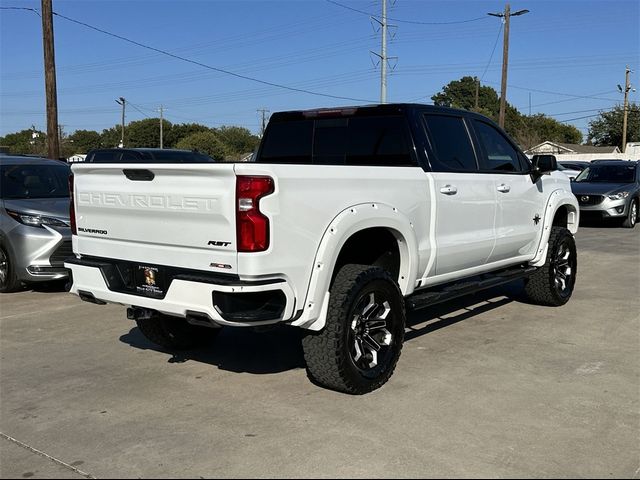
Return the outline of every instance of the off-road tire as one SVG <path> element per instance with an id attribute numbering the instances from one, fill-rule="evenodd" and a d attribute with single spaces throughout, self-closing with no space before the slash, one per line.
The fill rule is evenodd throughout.
<path id="1" fill-rule="evenodd" d="M 4 245 L 0 245 L 0 293 L 8 293 L 20 290 L 21 284 L 17 277 L 14 265 L 16 265 L 9 250 Z"/>
<path id="2" fill-rule="evenodd" d="M 170 350 L 185 350 L 210 344 L 216 337 L 221 329 L 215 328 L 203 327 L 189 324 L 185 319 L 161 314 L 155 314 L 149 318 L 136 319 L 137 326 L 147 339 L 156 344 Z"/>
<path id="3" fill-rule="evenodd" d="M 577 260 L 575 240 L 570 231 L 563 227 L 554 226 L 551 231 L 545 264 L 530 276 L 526 282 L 525 293 L 528 300 L 536 304 L 548 306 L 560 306 L 566 304 L 572 295 L 575 284 L 577 269 Z M 562 288 L 557 282 L 559 278 L 558 273 L 559 268 L 566 268 L 566 266 L 560 267 L 565 262 L 559 262 L 558 256 L 565 247 L 569 253 L 567 265 L 570 269 L 570 277 L 566 280 L 566 289 Z"/>
<path id="4" fill-rule="evenodd" d="M 309 332 L 303 339 L 303 348 L 309 377 L 317 384 L 330 389 L 351 394 L 366 394 L 384 385 L 392 375 L 400 355 L 404 338 L 405 318 L 404 299 L 397 284 L 388 272 L 378 267 L 350 264 L 341 268 L 330 289 L 330 298 L 325 328 L 319 332 Z M 379 321 L 385 319 L 384 332 L 390 334 L 390 344 L 382 344 L 382 362 L 369 370 L 359 368 L 353 356 L 355 337 L 354 324 L 367 316 L 357 314 L 356 309 L 375 295 L 381 300 L 381 305 L 376 304 L 374 308 L 388 308 L 388 312 L 368 321 Z"/>
<path id="5" fill-rule="evenodd" d="M 626 219 L 623 221 L 622 226 L 625 228 L 634 228 L 637 222 L 639 214 L 638 213 L 638 199 L 633 199 L 629 205 L 628 212 Z"/>

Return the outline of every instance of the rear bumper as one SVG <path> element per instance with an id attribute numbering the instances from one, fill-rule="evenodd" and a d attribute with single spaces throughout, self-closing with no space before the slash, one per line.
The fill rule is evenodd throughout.
<path id="1" fill-rule="evenodd" d="M 154 310 L 162 313 L 186 318 L 195 315 L 207 315 L 214 324 L 233 326 L 256 326 L 277 323 L 293 318 L 295 301 L 293 291 L 284 279 L 276 279 L 253 281 L 241 281 L 237 276 L 203 273 L 199 276 L 191 271 L 182 272 L 176 269 L 170 280 L 164 298 L 154 298 L 139 294 L 124 291 L 121 283 L 114 279 L 113 271 L 114 261 L 102 259 L 72 259 L 65 261 L 65 267 L 72 271 L 72 284 L 69 291 L 86 300 L 92 297 L 99 302 L 113 303 Z"/>

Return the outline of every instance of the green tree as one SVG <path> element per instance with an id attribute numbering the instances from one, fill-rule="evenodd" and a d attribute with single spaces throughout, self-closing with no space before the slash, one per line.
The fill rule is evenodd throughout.
<path id="1" fill-rule="evenodd" d="M 130 122 L 125 129 L 125 146 L 132 148 L 159 148 L 160 144 L 160 118 L 149 118 L 147 119 Z M 166 136 L 170 131 L 172 126 L 171 122 L 163 119 L 163 136 Z"/>
<path id="2" fill-rule="evenodd" d="M 465 76 L 458 80 L 452 81 L 443 87 L 442 91 L 431 97 L 435 105 L 468 110 L 477 112 L 486 116 L 497 122 L 499 117 L 500 101 L 497 91 L 491 87 L 481 85 L 478 89 L 478 108 L 475 107 L 475 99 L 478 77 Z M 521 114 L 512 106 L 507 102 L 505 113 L 505 130 L 511 135 L 515 137 L 518 130 L 522 127 Z"/>
<path id="3" fill-rule="evenodd" d="M 86 154 L 90 149 L 99 148 L 102 146 L 102 138 L 99 132 L 89 130 L 77 130 L 69 136 L 68 139 L 72 146 L 73 153 Z"/>
<path id="4" fill-rule="evenodd" d="M 230 156 L 232 156 L 236 160 L 243 154 L 253 152 L 259 142 L 259 138 L 251 133 L 249 130 L 243 127 L 231 126 L 223 126 L 217 130 L 218 136 L 226 146 Z"/>
<path id="5" fill-rule="evenodd" d="M 197 150 L 208 155 L 218 161 L 224 161 L 229 153 L 224 143 L 215 132 L 210 130 L 194 133 L 182 139 L 175 145 L 177 149 Z"/>
<path id="6" fill-rule="evenodd" d="M 601 113 L 599 117 L 589 123 L 588 141 L 594 145 L 599 146 L 619 146 L 622 150 L 622 138 L 623 118 L 624 110 L 622 106 L 618 105 L 614 109 Z M 630 103 L 627 108 L 627 142 L 636 142 L 640 141 L 640 105 L 636 103 Z"/>
<path id="7" fill-rule="evenodd" d="M 510 135 L 525 149 L 547 140 L 565 143 L 582 143 L 582 134 L 578 129 L 570 125 L 565 125 L 550 117 L 540 114 L 529 116 L 524 115 L 507 102 L 505 114 L 505 130 Z M 481 85 L 478 90 L 478 108 L 475 107 L 475 99 L 477 83 L 477 77 L 466 76 L 458 80 L 453 81 L 443 87 L 442 91 L 431 97 L 435 105 L 475 111 L 488 117 L 497 122 L 499 117 L 500 100 L 497 91 L 491 87 Z"/>
<path id="8" fill-rule="evenodd" d="M 543 114 L 536 114 L 529 116 L 521 116 L 521 126 L 517 128 L 514 137 L 523 148 L 527 149 L 532 147 L 545 141 L 576 144 L 582 143 L 583 138 L 582 134 L 575 126 L 564 124 L 554 119 Z"/>
<path id="9" fill-rule="evenodd" d="M 121 136 L 121 125 L 114 125 L 116 126 L 106 129 L 104 129 L 101 134 L 101 139 L 100 146 L 103 148 L 116 148 L 120 144 Z M 126 134 L 126 127 L 125 129 L 125 136 Z M 126 137 L 125 139 L 125 145 L 126 143 Z"/>
<path id="10" fill-rule="evenodd" d="M 17 132 L 8 134 L 0 139 L 0 146 L 8 147 L 11 154 L 24 154 L 45 155 L 47 154 L 46 145 L 46 134 L 32 127 L 31 129 L 27 129 Z"/>
<path id="11" fill-rule="evenodd" d="M 164 143 L 167 148 L 174 148 L 180 140 L 192 134 L 196 133 L 212 131 L 208 126 L 195 123 L 186 123 L 182 124 L 174 124 L 169 131 L 165 133 L 165 139 Z"/>

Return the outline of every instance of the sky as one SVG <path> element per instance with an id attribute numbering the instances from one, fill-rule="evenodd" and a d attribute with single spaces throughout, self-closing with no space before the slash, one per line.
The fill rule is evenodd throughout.
<path id="1" fill-rule="evenodd" d="M 380 52 L 381 38 L 378 26 L 367 14 L 380 15 L 382 0 L 141 0 L 53 0 L 53 11 L 72 19 L 197 63 L 192 63 L 139 46 L 54 15 L 59 121 L 67 134 L 79 129 L 100 130 L 119 124 L 121 111 L 116 98 L 127 98 L 126 122 L 157 116 L 162 104 L 165 118 L 174 123 L 198 122 L 209 126 L 240 125 L 256 133 L 260 131 L 260 109 L 275 111 L 374 103 L 380 102 L 380 66 L 374 52 Z M 511 11 L 527 9 L 531 12 L 511 19 L 507 100 L 523 113 L 543 113 L 576 126 L 586 137 L 589 121 L 624 100 L 616 85 L 624 83 L 626 65 L 632 69 L 631 84 L 640 87 L 640 1 L 513 0 Z M 481 77 L 484 84 L 500 90 L 502 54 L 502 20 L 486 13 L 504 11 L 505 1 L 484 1 L 389 0 L 389 46 L 388 102 L 427 102 L 449 82 L 468 75 Z M 46 131 L 41 18 L 33 11 L 0 9 L 0 135 L 32 127 Z M 0 7 L 24 7 L 40 10 L 40 0 L 0 0 Z M 630 101 L 638 101 L 638 92 L 630 92 Z M 248 78 L 242 78 L 215 70 L 225 70 Z"/>

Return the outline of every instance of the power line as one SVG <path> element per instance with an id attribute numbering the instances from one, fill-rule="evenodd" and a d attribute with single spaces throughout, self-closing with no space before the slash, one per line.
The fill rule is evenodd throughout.
<path id="1" fill-rule="evenodd" d="M 473 22 L 481 20 L 484 20 L 488 17 L 484 17 L 484 16 L 471 19 L 463 20 L 459 21 L 439 22 L 427 22 L 392 18 L 388 18 L 386 20 L 401 23 L 413 24 L 422 25 L 443 25 L 460 24 Z M 378 15 L 351 7 L 331 0 L 326 0 L 327 2 L 345 9 L 349 10 L 372 17 L 377 18 Z"/>
<path id="2" fill-rule="evenodd" d="M 501 34 L 503 28 L 503 24 L 501 23 L 499 27 L 498 35 L 497 35 L 491 54 L 486 66 L 480 78 L 481 83 L 491 63 Z"/>
<path id="3" fill-rule="evenodd" d="M 135 105 L 135 104 L 128 100 L 127 99 L 127 104 L 131 106 L 140 113 L 147 118 L 151 118 L 140 109 L 143 107 L 139 107 Z"/>
<path id="4" fill-rule="evenodd" d="M 360 102 L 369 102 L 374 103 L 373 100 L 348 97 L 328 94 L 292 87 L 247 76 L 209 65 L 171 53 L 165 50 L 159 49 L 111 32 L 102 29 L 55 12 L 53 14 L 68 21 L 132 44 L 176 59 L 218 72 L 246 80 L 286 90 L 312 95 L 344 100 L 348 100 Z"/>

